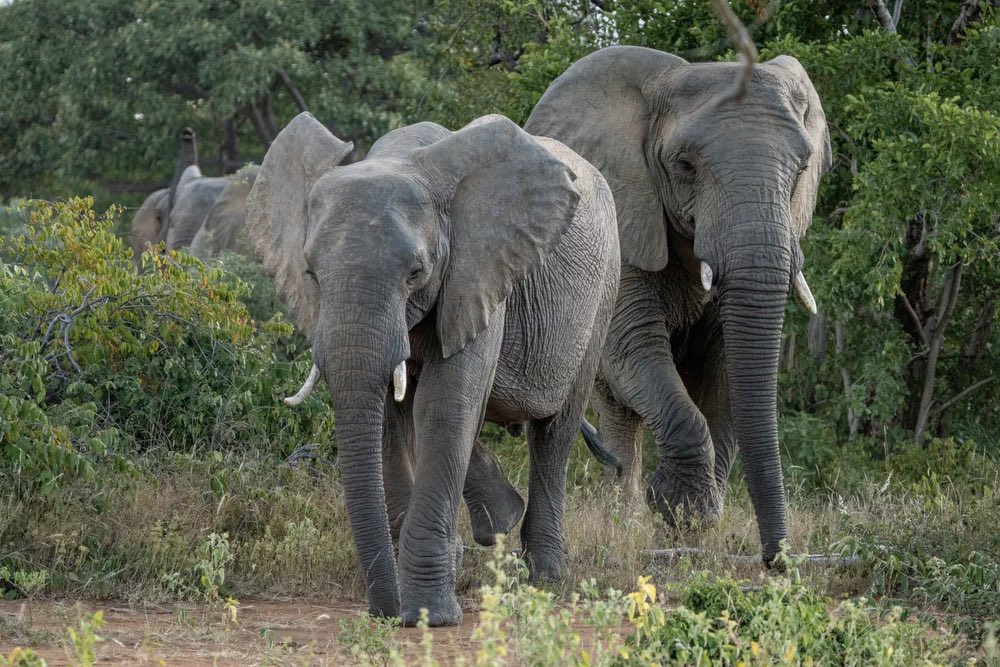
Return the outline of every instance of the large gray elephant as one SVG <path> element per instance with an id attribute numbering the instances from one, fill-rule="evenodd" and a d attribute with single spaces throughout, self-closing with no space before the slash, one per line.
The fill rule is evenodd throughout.
<path id="1" fill-rule="evenodd" d="M 602 436 L 628 469 L 632 495 L 640 493 L 642 422 L 653 429 L 659 465 L 646 488 L 646 501 L 673 522 L 679 510 L 711 520 L 721 513 L 726 479 L 738 449 L 760 530 L 763 560 L 770 565 L 787 533 L 784 491 L 777 436 L 776 397 L 779 346 L 786 298 L 792 285 L 812 311 L 816 308 L 802 273 L 800 241 L 811 221 L 821 175 L 832 164 L 829 137 L 822 105 L 804 69 L 795 58 L 783 56 L 756 66 L 744 97 L 734 102 L 727 94 L 740 72 L 738 63 L 691 63 L 669 54 L 641 47 L 611 47 L 582 58 L 551 84 L 524 126 L 527 132 L 559 139 L 599 168 L 612 187 L 617 207 L 623 266 L 619 295 L 595 390 Z"/>
<path id="2" fill-rule="evenodd" d="M 396 130 L 381 138 L 362 162 L 338 167 L 351 148 L 305 112 L 286 127 L 269 148 L 250 196 L 247 230 L 299 330 L 311 339 L 316 367 L 330 387 L 337 424 L 338 454 L 348 513 L 373 615 L 397 615 L 412 625 L 426 607 L 433 626 L 459 623 L 462 613 L 455 597 L 457 537 L 456 518 L 473 443 L 484 419 L 503 424 L 528 423 L 530 467 L 529 500 L 520 535 L 534 577 L 557 577 L 564 566 L 563 513 L 567 459 L 596 371 L 619 280 L 620 262 L 612 196 L 599 172 L 559 142 L 530 136 L 502 116 L 485 117 L 454 133 L 428 122 Z M 383 470 L 383 437 L 388 437 L 386 461 L 404 461 L 406 431 L 413 434 L 414 467 L 399 538 L 398 575 L 393 553 Z M 410 471 L 401 464 L 392 473 L 408 478 Z M 394 402 L 385 398 L 391 384 Z"/>

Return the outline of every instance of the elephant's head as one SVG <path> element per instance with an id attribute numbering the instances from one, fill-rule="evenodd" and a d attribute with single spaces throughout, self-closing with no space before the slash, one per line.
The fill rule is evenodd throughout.
<path id="1" fill-rule="evenodd" d="M 224 250 L 251 257 L 253 253 L 245 233 L 247 198 L 255 180 L 259 168 L 255 166 L 248 166 L 229 177 L 229 182 L 213 204 L 190 244 L 190 253 L 201 258 L 214 257 Z"/>
<path id="2" fill-rule="evenodd" d="M 388 385 L 395 380 L 397 400 L 405 395 L 406 361 L 411 355 L 409 331 L 428 316 L 426 330 L 434 346 L 422 363 L 458 354 L 486 326 L 519 281 L 540 263 L 570 224 L 578 198 L 569 169 L 505 117 L 487 117 L 455 133 L 427 122 L 397 130 L 380 139 L 362 162 L 338 167 L 353 146 L 337 139 L 308 113 L 301 113 L 279 134 L 266 154 L 248 201 L 247 231 L 297 326 L 312 342 L 315 365 L 329 385 L 337 420 L 338 452 L 348 511 L 373 613 L 397 615 L 399 596 L 381 473 L 381 444 L 384 402 Z"/>
<path id="3" fill-rule="evenodd" d="M 528 131 L 558 138 L 599 167 L 613 189 L 618 213 L 623 261 L 648 271 L 661 271 L 669 262 L 683 265 L 694 283 L 718 294 L 735 428 L 748 485 L 760 526 L 764 557 L 769 562 L 786 534 L 783 484 L 777 439 L 776 394 L 779 344 L 785 301 L 793 284 L 812 310 L 815 306 L 801 273 L 803 259 L 799 243 L 811 220 L 821 174 L 831 166 L 829 137 L 822 105 L 804 69 L 795 58 L 782 56 L 756 66 L 745 96 L 737 101 L 718 102 L 738 77 L 740 65 L 733 63 L 689 63 L 674 56 L 642 47 L 617 47 L 597 52 L 575 64 L 549 88 L 525 126 Z"/>
<path id="4" fill-rule="evenodd" d="M 163 238 L 163 234 L 169 215 L 169 189 L 165 188 L 157 191 L 148 196 L 136 213 L 131 223 L 131 244 L 133 256 L 133 262 L 141 274 L 143 269 L 142 255 L 146 250 L 160 242 Z"/>

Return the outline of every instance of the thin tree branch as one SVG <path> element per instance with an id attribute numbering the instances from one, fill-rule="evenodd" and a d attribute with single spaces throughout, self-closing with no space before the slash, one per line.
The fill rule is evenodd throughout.
<path id="1" fill-rule="evenodd" d="M 735 13 L 727 0 L 710 0 L 711 7 L 726 28 L 730 41 L 740 54 L 740 60 L 743 66 L 738 77 L 731 88 L 716 99 L 713 104 L 717 106 L 729 101 L 735 101 L 741 99 L 745 94 L 753 74 L 754 66 L 759 61 L 759 55 L 757 49 L 746 28 Z"/>
<path id="2" fill-rule="evenodd" d="M 903 0 L 895 0 L 892 16 L 893 24 L 898 28 Z"/>
<path id="3" fill-rule="evenodd" d="M 969 394 L 979 388 L 993 381 L 996 378 L 992 375 L 974 383 L 957 394 L 952 398 L 941 405 L 933 409 L 929 415 L 929 419 L 932 419 L 940 414 Z"/>
<path id="4" fill-rule="evenodd" d="M 918 315 L 913 308 L 905 294 L 900 294 L 899 297 L 905 308 L 912 319 L 922 344 L 927 347 L 929 344 L 925 331 Z"/>
<path id="5" fill-rule="evenodd" d="M 960 290 L 962 270 L 964 266 L 964 260 L 960 260 L 949 268 L 940 296 L 937 312 L 931 332 L 930 341 L 924 376 L 923 388 L 913 437 L 919 446 L 923 446 L 925 433 L 929 422 L 936 375 L 936 368 L 946 326 L 954 311 Z"/>
<path id="6" fill-rule="evenodd" d="M 291 80 L 286 70 L 279 66 L 277 73 L 279 80 L 287 90 L 293 101 L 301 112 L 309 111 L 307 105 L 303 96 Z"/>
<path id="7" fill-rule="evenodd" d="M 884 0 L 868 0 L 869 7 L 880 25 L 886 32 L 893 33 L 897 32 L 896 24 L 886 6 Z"/>

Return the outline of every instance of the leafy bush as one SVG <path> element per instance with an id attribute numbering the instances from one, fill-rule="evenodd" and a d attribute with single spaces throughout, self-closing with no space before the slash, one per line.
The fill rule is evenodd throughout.
<path id="1" fill-rule="evenodd" d="M 123 454 L 160 448 L 175 450 L 204 446 L 226 449 L 265 448 L 277 454 L 289 452 L 306 439 L 325 438 L 332 428 L 331 412 L 324 401 L 315 397 L 295 411 L 286 410 L 277 398 L 295 391 L 311 364 L 303 355 L 288 363 L 279 361 L 277 351 L 289 347 L 292 328 L 278 313 L 265 322 L 254 322 L 241 300 L 249 293 L 244 282 L 179 252 L 147 257 L 153 268 L 141 277 L 133 271 L 129 251 L 113 232 L 115 210 L 97 216 L 88 199 L 74 199 L 64 203 L 29 202 L 26 233 L 1 239 L 4 260 L 0 267 L 0 422 L 1 464 L 23 481 L 43 485 L 56 484 L 63 475 L 91 475 L 97 461 L 111 461 L 121 469 L 130 466 Z"/>

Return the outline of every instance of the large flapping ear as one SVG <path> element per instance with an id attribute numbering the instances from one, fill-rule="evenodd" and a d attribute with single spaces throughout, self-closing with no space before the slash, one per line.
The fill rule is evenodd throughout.
<path id="1" fill-rule="evenodd" d="M 599 169 L 611 187 L 616 205 L 622 256 L 624 261 L 647 271 L 660 271 L 668 262 L 667 230 L 664 209 L 653 174 L 655 169 L 647 164 L 645 148 L 653 114 L 665 111 L 650 108 L 642 87 L 658 79 L 665 72 L 687 62 L 675 56 L 648 48 L 627 46 L 606 48 L 579 60 L 551 84 L 534 109 L 524 128 L 533 135 L 552 137 L 564 143 Z"/>
<path id="2" fill-rule="evenodd" d="M 518 282 L 539 265 L 560 239 L 573 220 L 579 195 L 573 185 L 574 175 L 569 168 L 513 122 L 502 116 L 488 116 L 429 146 L 414 151 L 414 161 L 428 181 L 435 196 L 441 200 L 449 231 L 449 259 L 437 300 L 437 329 L 445 358 L 463 349 L 487 324 L 492 314 L 508 297 Z"/>
<path id="3" fill-rule="evenodd" d="M 815 206 L 821 177 L 832 165 L 832 153 L 828 128 L 825 115 L 819 97 L 806 72 L 798 60 L 790 56 L 779 56 L 766 63 L 780 67 L 791 73 L 801 85 L 808 101 L 804 122 L 809 139 L 811 154 L 806 170 L 801 174 L 794 190 L 791 203 L 792 225 L 797 238 L 802 238 L 810 224 Z"/>
<path id="4" fill-rule="evenodd" d="M 264 265 L 265 271 L 273 278 L 278 295 L 285 301 L 293 321 L 306 337 L 311 338 L 318 308 L 305 272 L 307 268 L 304 255 L 307 226 L 307 195 L 315 181 L 340 163 L 352 150 L 354 144 L 338 139 L 306 111 L 294 118 L 278 135 L 266 153 L 247 201 L 247 233 Z"/>

